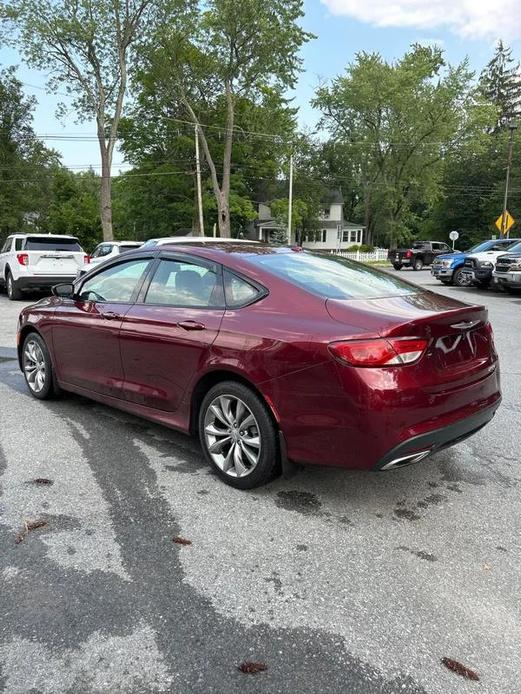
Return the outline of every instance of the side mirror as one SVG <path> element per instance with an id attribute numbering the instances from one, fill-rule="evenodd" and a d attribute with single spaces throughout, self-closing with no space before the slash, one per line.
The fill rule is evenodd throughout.
<path id="1" fill-rule="evenodd" d="M 60 298 L 66 298 L 73 299 L 75 292 L 74 284 L 70 283 L 60 283 L 52 287 L 52 294 Z"/>

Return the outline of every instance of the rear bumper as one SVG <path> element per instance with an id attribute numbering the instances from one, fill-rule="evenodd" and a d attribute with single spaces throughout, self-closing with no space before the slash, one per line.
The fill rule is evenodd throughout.
<path id="1" fill-rule="evenodd" d="M 55 285 L 61 283 L 67 283 L 72 282 L 76 279 L 75 275 L 58 276 L 48 275 L 42 275 L 38 276 L 21 276 L 15 281 L 19 289 L 37 289 L 50 288 Z"/>
<path id="2" fill-rule="evenodd" d="M 415 436 L 401 443 L 393 448 L 381 458 L 375 466 L 373 470 L 382 470 L 400 467 L 420 460 L 438 451 L 456 444 L 474 434 L 492 420 L 501 402 L 501 397 L 490 407 L 480 411 L 464 419 L 435 430 Z"/>

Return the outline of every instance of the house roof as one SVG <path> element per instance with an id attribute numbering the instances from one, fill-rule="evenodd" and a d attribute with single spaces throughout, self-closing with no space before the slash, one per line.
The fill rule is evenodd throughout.
<path id="1" fill-rule="evenodd" d="M 322 198 L 321 202 L 327 204 L 344 204 L 344 199 L 342 193 L 340 189 L 334 189 L 327 192 Z"/>

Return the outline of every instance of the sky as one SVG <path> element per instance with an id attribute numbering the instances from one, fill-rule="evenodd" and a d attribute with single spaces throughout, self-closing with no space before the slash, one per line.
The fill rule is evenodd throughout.
<path id="1" fill-rule="evenodd" d="M 490 59 L 497 39 L 501 38 L 512 47 L 515 59 L 521 59 L 521 0 L 305 0 L 304 28 L 318 37 L 303 48 L 302 55 L 304 69 L 294 94 L 294 104 L 299 106 L 299 119 L 301 127 L 315 127 L 319 115 L 309 106 L 317 85 L 342 73 L 359 51 L 376 51 L 389 60 L 397 59 L 414 43 L 438 44 L 445 50 L 447 61 L 455 64 L 468 56 L 472 69 L 479 73 Z M 24 66 L 19 55 L 12 49 L 0 48 L 0 66 L 19 65 L 18 76 L 23 83 L 26 93 L 34 95 L 39 100 L 34 117 L 34 130 L 44 138 L 50 135 L 95 135 L 94 123 L 76 124 L 73 112 L 60 121 L 55 115 L 59 102 L 69 103 L 67 97 L 47 94 L 45 90 L 46 76 Z M 64 164 L 74 169 L 82 169 L 92 166 L 99 171 L 99 156 L 97 142 L 47 139 L 47 144 L 60 152 Z M 127 168 L 120 153 L 115 153 L 113 173 Z"/>

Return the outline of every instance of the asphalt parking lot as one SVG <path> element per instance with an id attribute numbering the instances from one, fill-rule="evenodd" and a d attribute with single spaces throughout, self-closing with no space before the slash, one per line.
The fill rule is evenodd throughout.
<path id="1" fill-rule="evenodd" d="M 253 492 L 240 492 L 222 484 L 206 467 L 195 440 L 73 395 L 45 404 L 30 398 L 13 356 L 17 312 L 23 306 L 0 295 L 0 536 L 0 691 L 10 694 L 119 692 L 130 693 L 336 692 L 344 694 L 489 692 L 510 694 L 521 691 L 521 629 L 519 583 L 521 571 L 521 500 L 519 494 L 521 451 L 521 297 L 441 286 L 426 272 L 400 274 L 439 292 L 488 305 L 501 360 L 504 401 L 494 421 L 475 437 L 416 466 L 381 474 L 311 469 Z M 479 683 L 446 670 L 440 660 L 449 657 L 478 673 Z M 243 661 L 264 661 L 267 671 L 245 675 L 236 668 Z M 48 523 L 16 540 L 29 522 L 39 520 Z M 192 542 L 189 546 L 172 542 L 177 535 Z M 39 477 L 53 484 L 30 483 Z"/>

